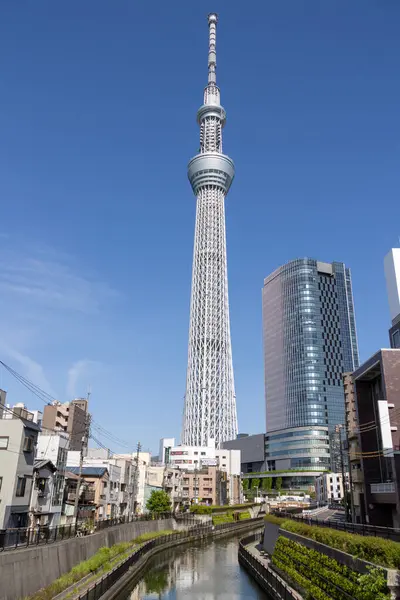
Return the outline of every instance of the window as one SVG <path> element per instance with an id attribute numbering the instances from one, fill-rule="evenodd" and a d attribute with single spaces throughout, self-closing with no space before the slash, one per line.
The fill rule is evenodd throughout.
<path id="1" fill-rule="evenodd" d="M 1 438 L 0 436 L 0 450 L 5 449 L 3 450 L 7 450 L 9 441 L 9 437 L 2 436 Z"/>
<path id="2" fill-rule="evenodd" d="M 26 452 L 32 452 L 33 450 L 33 441 L 32 437 L 26 436 L 24 439 L 23 451 Z"/>
<path id="3" fill-rule="evenodd" d="M 206 452 L 201 452 L 201 456 L 205 456 L 206 454 Z"/>
<path id="4" fill-rule="evenodd" d="M 16 496 L 18 497 L 22 497 L 25 495 L 26 479 L 25 477 L 18 477 L 17 480 Z"/>
<path id="5" fill-rule="evenodd" d="M 38 493 L 43 493 L 45 492 L 46 482 L 46 478 L 38 478 L 36 481 L 36 489 L 40 492 Z"/>
<path id="6" fill-rule="evenodd" d="M 103 482 L 103 489 L 106 489 L 107 487 L 107 482 Z"/>
<path id="7" fill-rule="evenodd" d="M 194 455 L 198 455 L 198 451 L 196 451 L 195 450 Z"/>
<path id="8" fill-rule="evenodd" d="M 392 347 L 395 348 L 400 348 L 400 329 L 397 330 L 392 333 Z"/>
<path id="9" fill-rule="evenodd" d="M 0 493 L 1 491 L 2 485 L 3 477 L 0 477 Z"/>

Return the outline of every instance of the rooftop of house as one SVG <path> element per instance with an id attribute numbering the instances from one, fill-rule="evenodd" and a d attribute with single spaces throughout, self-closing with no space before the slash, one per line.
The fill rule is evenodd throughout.
<path id="1" fill-rule="evenodd" d="M 81 472 L 82 476 L 93 477 L 102 477 L 105 473 L 109 473 L 107 467 L 101 467 L 83 466 Z M 80 467 L 74 466 L 67 466 L 65 470 L 75 475 L 79 475 Z"/>

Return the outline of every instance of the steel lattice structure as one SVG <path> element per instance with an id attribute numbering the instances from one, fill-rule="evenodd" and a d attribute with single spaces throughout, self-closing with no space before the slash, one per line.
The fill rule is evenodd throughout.
<path id="1" fill-rule="evenodd" d="M 223 441 L 235 439 L 237 434 L 237 422 L 230 332 L 225 223 L 225 198 L 234 177 L 234 163 L 222 150 L 222 131 L 227 116 L 220 102 L 220 91 L 216 84 L 216 32 L 217 14 L 209 14 L 208 19 L 209 28 L 208 83 L 204 93 L 204 103 L 197 112 L 197 120 L 200 127 L 200 151 L 188 164 L 188 176 L 197 202 L 192 281 L 187 377 L 183 422 L 182 443 L 191 446 L 206 446 L 213 438 L 218 449 Z"/>

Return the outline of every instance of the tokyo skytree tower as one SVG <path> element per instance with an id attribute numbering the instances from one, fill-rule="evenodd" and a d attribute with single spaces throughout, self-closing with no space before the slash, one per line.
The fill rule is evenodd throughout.
<path id="1" fill-rule="evenodd" d="M 235 439 L 237 434 L 237 420 L 231 345 L 229 314 L 225 221 L 225 200 L 234 176 L 234 163 L 222 150 L 222 130 L 225 124 L 226 114 L 220 103 L 220 91 L 216 84 L 216 34 L 217 14 L 209 14 L 208 19 L 209 30 L 208 83 L 204 92 L 204 103 L 197 112 L 197 121 L 200 127 L 200 151 L 188 164 L 188 176 L 197 201 L 192 280 L 187 374 L 182 436 L 182 444 L 193 446 L 205 446 L 213 438 L 218 449 L 223 441 Z"/>

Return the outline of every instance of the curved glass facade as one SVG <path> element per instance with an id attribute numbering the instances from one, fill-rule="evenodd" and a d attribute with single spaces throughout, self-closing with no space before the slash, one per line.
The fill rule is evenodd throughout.
<path id="1" fill-rule="evenodd" d="M 344 423 L 344 399 L 342 383 L 343 372 L 356 370 L 358 363 L 358 355 L 350 270 L 342 263 L 322 263 L 308 258 L 295 260 L 281 267 L 265 279 L 263 291 L 263 325 L 267 434 L 290 428 L 324 426 L 332 430 L 336 424 Z M 326 447 L 321 446 L 320 457 L 326 464 Z M 301 438 L 310 435 L 299 429 L 298 434 Z M 290 464 L 285 464 L 284 468 L 294 467 L 294 459 L 290 459 Z M 288 457 L 293 443 L 287 440 Z M 281 433 L 281 437 L 293 437 L 287 433 Z M 272 446 L 266 450 L 272 456 Z M 315 449 L 316 444 L 305 444 Z"/>

